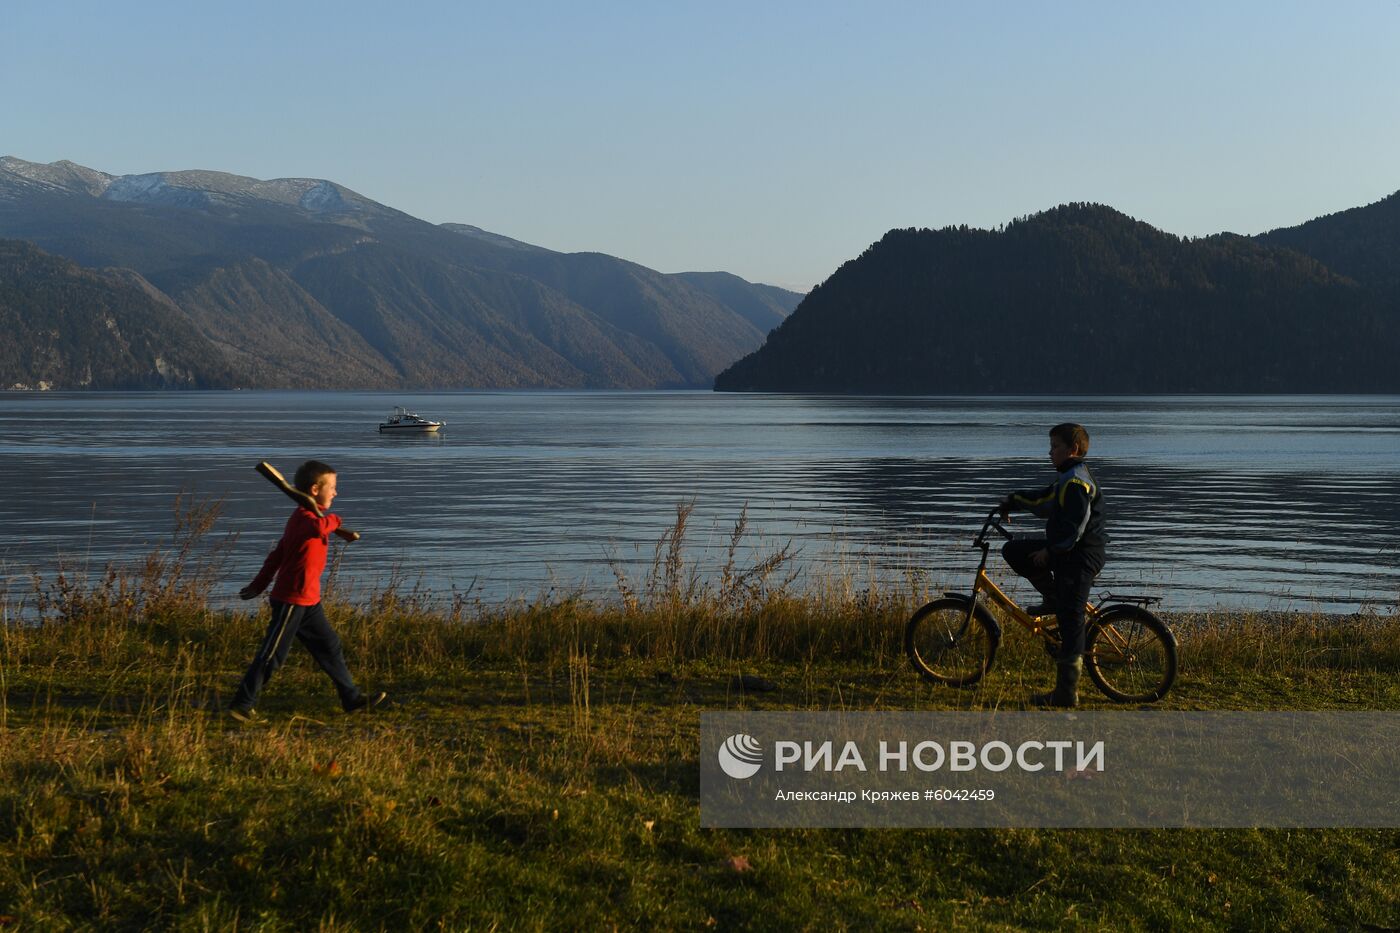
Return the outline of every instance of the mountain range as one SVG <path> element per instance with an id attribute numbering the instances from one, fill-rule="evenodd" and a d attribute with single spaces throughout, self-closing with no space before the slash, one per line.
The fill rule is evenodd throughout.
<path id="1" fill-rule="evenodd" d="M 323 179 L 256 179 L 205 170 L 115 176 L 64 161 L 45 165 L 0 157 L 0 237 L 15 241 L 0 246 L 0 316 L 16 339 L 0 359 L 0 386 L 392 388 L 539 387 L 620 388 L 709 387 L 716 373 L 757 346 L 800 300 L 800 294 L 719 273 L 664 274 L 602 253 L 559 253 L 463 224 L 430 224 Z"/>
<path id="2" fill-rule="evenodd" d="M 1176 237 L 1101 204 L 1068 204 L 988 230 L 959 227 L 893 230 L 814 289 L 756 351 L 725 370 L 715 379 L 718 390 L 855 393 L 968 394 L 1400 392 L 1400 193 L 1373 204 L 1249 238 L 1227 233 L 1201 238 Z"/>

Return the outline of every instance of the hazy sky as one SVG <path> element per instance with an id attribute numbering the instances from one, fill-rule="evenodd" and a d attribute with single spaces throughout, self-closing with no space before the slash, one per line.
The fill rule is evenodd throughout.
<path id="1" fill-rule="evenodd" d="M 667 272 L 723 269 L 754 280 L 806 289 L 895 226 L 993 225 L 1067 201 L 1102 201 L 1174 234 L 1254 233 L 1376 200 L 1400 188 L 1400 2 L 1174 2 L 663 2 L 406 2 L 70 3 L 59 0 L 0 1 L 0 153 L 43 163 L 66 158 L 113 174 L 203 168 L 259 177 L 321 176 L 432 222 L 463 222 L 554 249 L 605 251 Z"/>

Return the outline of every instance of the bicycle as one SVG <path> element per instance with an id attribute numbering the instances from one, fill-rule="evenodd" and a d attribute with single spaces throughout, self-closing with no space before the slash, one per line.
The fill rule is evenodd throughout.
<path id="1" fill-rule="evenodd" d="M 949 592 L 917 609 L 905 627 L 905 651 L 916 670 L 928 680 L 960 688 L 975 684 L 992 668 L 1003 630 L 982 600 L 1002 608 L 1009 617 L 1042 639 L 1051 657 L 1057 657 L 1060 641 L 1055 614 L 1031 616 L 992 581 L 985 571 L 991 546 L 988 536 L 993 529 L 1009 541 L 1014 537 L 999 520 L 999 508 L 990 511 L 972 545 L 982 551 L 970 595 Z M 1177 643 L 1172 631 L 1147 608 L 1160 601 L 1160 597 L 1106 593 L 1095 603 L 1086 603 L 1084 669 L 1099 689 L 1116 702 L 1155 702 L 1165 696 L 1174 682 L 1178 665 Z"/>

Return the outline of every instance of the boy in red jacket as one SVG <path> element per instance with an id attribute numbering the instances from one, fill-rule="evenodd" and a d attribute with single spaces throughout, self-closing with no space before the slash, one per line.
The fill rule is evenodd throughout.
<path id="1" fill-rule="evenodd" d="M 244 723 L 261 719 L 253 707 L 264 684 L 285 661 L 295 635 L 334 683 L 346 713 L 375 707 L 385 700 L 383 691 L 368 695 L 358 690 L 344 660 L 341 641 L 329 624 L 320 602 L 320 578 L 326 564 L 328 537 L 333 532 L 352 540 L 359 535 L 342 529 L 340 517 L 326 512 L 337 495 L 335 470 L 325 463 L 313 460 L 303 463 L 295 473 L 294 486 L 309 496 L 316 508 L 300 505 L 287 521 L 283 535 L 254 580 L 238 594 L 245 600 L 257 597 L 276 577 L 270 597 L 272 614 L 267 633 L 228 707 L 230 716 Z"/>

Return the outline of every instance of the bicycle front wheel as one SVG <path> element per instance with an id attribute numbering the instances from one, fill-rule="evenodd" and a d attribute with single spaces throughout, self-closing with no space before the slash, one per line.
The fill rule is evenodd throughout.
<path id="1" fill-rule="evenodd" d="M 1090 624 L 1086 639 L 1085 669 L 1095 684 L 1110 698 L 1119 702 L 1153 702 L 1165 696 L 1174 682 L 1178 664 L 1176 640 L 1168 627 L 1153 614 L 1142 608 L 1124 605 L 1107 607 Z"/>
<path id="2" fill-rule="evenodd" d="M 918 609 L 905 626 L 905 650 L 915 669 L 926 679 L 953 686 L 967 686 L 976 683 L 991 666 L 997 645 L 997 636 L 987 624 L 982 610 L 971 611 L 971 601 L 962 597 L 950 596 L 933 601 Z"/>

